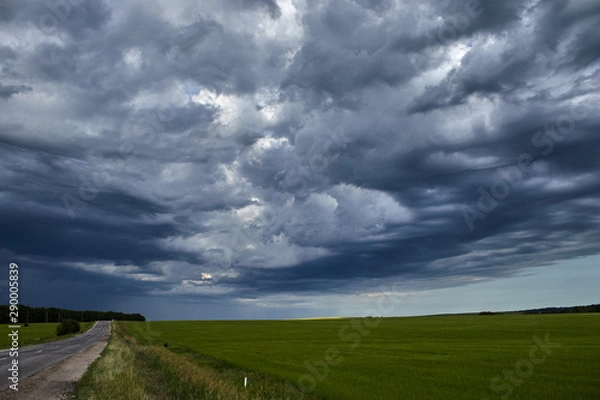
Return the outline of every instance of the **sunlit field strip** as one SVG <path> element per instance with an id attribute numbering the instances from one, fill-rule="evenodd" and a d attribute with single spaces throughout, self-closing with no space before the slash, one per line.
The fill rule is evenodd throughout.
<path id="1" fill-rule="evenodd" d="M 38 344 L 52 341 L 65 339 L 74 336 L 74 334 L 70 334 L 62 336 L 56 336 L 56 328 L 59 323 L 30 323 L 28 327 L 24 324 L 20 324 L 19 333 L 19 347 Z M 8 335 L 12 329 L 9 329 L 7 324 L 2 324 L 0 328 L 3 334 L 0 337 L 0 349 L 8 349 L 11 345 L 11 339 Z M 81 333 L 85 332 L 93 326 L 94 322 L 80 322 L 81 329 Z"/>

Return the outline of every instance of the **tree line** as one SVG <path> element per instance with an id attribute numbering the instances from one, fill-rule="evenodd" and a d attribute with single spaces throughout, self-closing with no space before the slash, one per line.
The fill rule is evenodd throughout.
<path id="1" fill-rule="evenodd" d="M 527 314 L 544 314 L 567 313 L 589 313 L 600 312 L 600 304 L 590 304 L 592 305 L 587 305 L 564 307 L 551 307 L 536 309 L 524 310 L 520 312 Z"/>
<path id="2" fill-rule="evenodd" d="M 592 304 L 590 305 L 571 306 L 561 307 L 547 307 L 543 308 L 514 311 L 499 312 L 485 311 L 480 312 L 479 315 L 486 315 L 509 314 L 553 314 L 576 313 L 591 313 L 600 312 L 600 304 Z"/>
<path id="3" fill-rule="evenodd" d="M 128 313 L 109 311 L 77 310 L 72 310 L 50 307 L 52 308 L 38 307 L 31 307 L 24 305 L 19 305 L 19 323 L 28 323 L 59 322 L 65 319 L 72 319 L 81 322 L 85 322 L 101 320 L 116 320 L 139 321 L 145 321 L 145 317 L 138 313 Z M 0 305 L 0 324 L 4 324 L 9 323 L 9 305 Z"/>

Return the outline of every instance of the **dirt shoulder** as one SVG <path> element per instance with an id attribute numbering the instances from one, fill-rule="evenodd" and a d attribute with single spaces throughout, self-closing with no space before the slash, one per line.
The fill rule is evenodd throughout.
<path id="1" fill-rule="evenodd" d="M 109 334 L 104 337 L 88 348 L 35 374 L 19 382 L 19 388 L 18 392 L 11 389 L 10 388 L 0 392 L 0 400 L 38 400 L 42 399 L 53 400 L 71 399 L 75 383 L 79 380 L 92 362 L 98 357 L 105 347 L 110 336 L 110 327 Z"/>

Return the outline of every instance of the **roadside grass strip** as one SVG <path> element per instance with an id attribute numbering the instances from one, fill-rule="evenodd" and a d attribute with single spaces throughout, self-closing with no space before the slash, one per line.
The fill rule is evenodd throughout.
<path id="1" fill-rule="evenodd" d="M 94 362 L 76 386 L 75 398 L 84 400 L 141 399 L 201 399 L 224 400 L 259 400 L 292 399 L 312 400 L 318 398 L 307 395 L 282 382 L 261 374 L 243 369 L 197 353 L 190 352 L 183 348 L 166 348 L 160 345 L 144 343 L 138 336 L 132 335 L 122 323 L 114 322 L 110 341 L 99 359 Z M 244 388 L 244 378 L 253 383 Z"/>
<path id="2" fill-rule="evenodd" d="M 113 328 L 109 342 L 98 359 L 93 362 L 77 384 L 75 390 L 75 399 L 82 399 L 96 400 L 121 399 L 126 400 L 143 399 L 153 400 L 161 398 L 147 392 L 144 382 L 146 378 L 136 368 L 135 353 L 121 336 L 115 333 Z"/>

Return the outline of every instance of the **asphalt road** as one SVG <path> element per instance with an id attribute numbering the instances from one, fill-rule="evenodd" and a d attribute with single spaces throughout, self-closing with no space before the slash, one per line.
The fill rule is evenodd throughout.
<path id="1" fill-rule="evenodd" d="M 19 348 L 18 355 L 18 372 L 19 382 L 26 378 L 55 363 L 65 359 L 87 348 L 92 345 L 97 341 L 109 334 L 109 321 L 98 321 L 91 329 L 84 333 L 67 339 L 36 345 L 23 347 Z M 11 367 L 12 357 L 9 357 L 9 350 L 2 350 L 0 353 L 0 390 L 7 389 L 12 382 L 8 379 L 11 373 L 8 369 Z"/>

